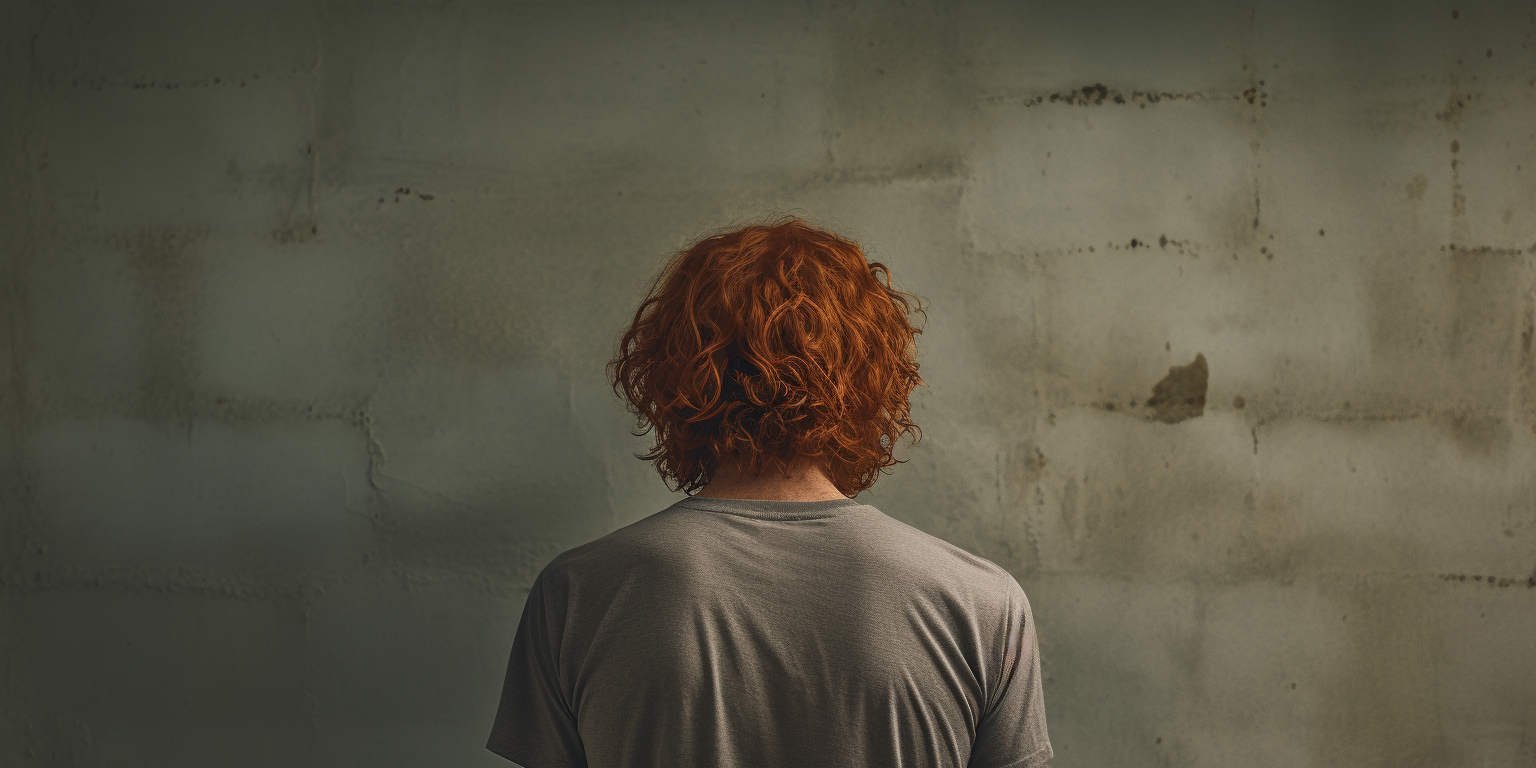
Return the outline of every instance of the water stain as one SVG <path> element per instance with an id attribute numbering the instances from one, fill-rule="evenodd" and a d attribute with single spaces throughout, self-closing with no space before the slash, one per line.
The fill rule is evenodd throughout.
<path id="1" fill-rule="evenodd" d="M 1459 87 L 1459 78 L 1453 76 L 1444 108 L 1435 114 L 1435 118 L 1448 124 L 1453 128 L 1458 128 L 1466 108 L 1466 102 L 1472 100 L 1473 95 L 1463 95 Z"/>
<path id="2" fill-rule="evenodd" d="M 1332 674 L 1323 674 L 1311 687 L 1318 692 L 1313 753 L 1305 762 L 1318 765 L 1421 766 L 1453 765 L 1451 740 L 1443 713 L 1439 679 L 1446 655 L 1447 630 L 1442 622 L 1425 619 L 1440 604 L 1432 598 L 1439 585 L 1351 579 L 1322 589 L 1345 604 L 1341 642 L 1330 644 Z"/>
<path id="3" fill-rule="evenodd" d="M 1422 199 L 1427 189 L 1429 181 L 1427 175 L 1419 174 L 1405 185 L 1405 190 L 1409 199 L 1414 201 Z"/>
<path id="4" fill-rule="evenodd" d="M 294 224 L 277 228 L 270 233 L 271 238 L 277 242 L 285 244 L 304 243 L 314 239 L 318 233 L 317 225 L 311 220 L 304 220 Z"/>
<path id="5" fill-rule="evenodd" d="M 1513 435 L 1510 423 L 1503 418 L 1462 411 L 1449 416 L 1435 418 L 1461 450 L 1470 456 L 1487 457 L 1497 451 L 1502 451 L 1506 449 Z"/>
<path id="6" fill-rule="evenodd" d="M 1068 479 L 1063 489 L 1060 506 L 1060 512 L 1063 524 L 1069 535 L 1075 539 L 1078 532 L 1078 486 L 1075 477 Z"/>
<path id="7" fill-rule="evenodd" d="M 960 138 L 973 133 L 974 95 L 978 89 L 975 68 L 954 65 L 964 57 L 957 13 L 942 4 L 902 4 L 883 7 L 866 3 L 836 4 L 817 13 L 832 52 L 826 62 L 826 89 L 839 108 L 827 113 L 825 140 L 829 166 L 861 171 L 883 180 L 899 170 L 921 163 L 931 167 L 935 159 L 945 166 L 964 166 Z M 928 115 L 917 123 L 908 119 L 919 111 Z"/>
<path id="8" fill-rule="evenodd" d="M 535 225 L 526 225 L 526 242 L 515 248 L 466 248 L 450 250 L 439 246 L 405 243 L 398 246 L 383 308 L 385 341 L 388 353 L 496 367 L 527 358 L 562 332 L 540 310 L 560 290 L 554 286 L 562 279 L 557 273 L 527 267 L 538 262 L 538 253 L 548 236 Z M 432 231 L 424 222 L 412 228 L 430 241 Z M 445 242 L 450 235 L 444 230 L 440 233 Z"/>
<path id="9" fill-rule="evenodd" d="M 1454 291 L 1453 311 L 1448 326 L 1451 347 L 1456 355 L 1465 359 L 1463 351 L 1483 348 L 1491 359 L 1503 358 L 1507 354 L 1505 344 L 1511 341 L 1515 329 L 1510 321 L 1516 314 L 1519 302 L 1518 289 L 1521 266 L 1521 251 L 1517 249 L 1486 247 L 1470 248 L 1463 246 L 1452 250 L 1450 277 Z"/>
<path id="10" fill-rule="evenodd" d="M 1524 326 L 1521 332 L 1521 347 L 1524 355 L 1529 356 L 1532 351 L 1533 341 L 1533 336 L 1536 336 L 1536 308 L 1527 308 L 1524 315 Z"/>
<path id="11" fill-rule="evenodd" d="M 1027 444 L 1021 446 L 1012 462 L 1013 475 L 1010 479 L 1010 484 L 1026 487 L 1038 483 L 1043 478 L 1048 459 L 1038 445 Z"/>
<path id="12" fill-rule="evenodd" d="M 1522 272 L 1521 249 L 1473 248 L 1451 244 L 1436 254 L 1415 250 L 1372 257 L 1373 278 L 1368 285 L 1371 356 L 1383 376 L 1390 374 L 1426 393 L 1432 399 L 1455 397 L 1453 401 L 1482 413 L 1494 413 L 1509 396 L 1508 381 L 1482 373 L 1512 367 L 1519 350 Z M 1446 370 L 1466 372 L 1453 380 L 1443 378 Z"/>
<path id="13" fill-rule="evenodd" d="M 1154 386 L 1152 395 L 1145 404 L 1155 410 L 1153 418 L 1160 422 L 1172 424 L 1202 415 L 1206 399 L 1208 380 L 1208 364 L 1202 353 L 1197 353 L 1196 358 L 1188 365 L 1170 367 L 1167 375 Z"/>
<path id="14" fill-rule="evenodd" d="M 206 230 L 186 228 L 144 229 L 132 237 L 116 238 L 116 244 L 131 249 L 129 264 L 138 284 L 141 310 L 140 413 L 156 423 L 175 422 L 190 429 L 200 369 L 197 351 L 197 326 L 200 316 L 200 283 L 202 275 L 202 262 L 194 247 L 208 236 Z"/>

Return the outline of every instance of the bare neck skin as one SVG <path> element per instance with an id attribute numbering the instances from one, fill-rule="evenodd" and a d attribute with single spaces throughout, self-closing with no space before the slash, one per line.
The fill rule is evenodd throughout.
<path id="1" fill-rule="evenodd" d="M 766 468 L 758 478 L 744 477 L 739 464 L 732 466 L 722 466 L 705 488 L 695 495 L 704 498 L 791 501 L 822 501 L 846 498 L 829 479 L 822 468 L 802 457 L 789 465 L 787 478 L 775 467 Z"/>

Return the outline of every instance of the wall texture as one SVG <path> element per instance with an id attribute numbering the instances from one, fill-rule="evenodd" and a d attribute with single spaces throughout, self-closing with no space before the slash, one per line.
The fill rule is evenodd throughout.
<path id="1" fill-rule="evenodd" d="M 1536 760 L 1536 11 L 1529 3 L 1138 3 L 822 2 L 767 4 L 420 2 L 229 3 L 32 1 L 0 5 L 0 371 L 0 764 L 24 766 L 491 766 L 505 763 L 482 749 L 526 587 L 553 555 L 658 511 L 676 498 L 634 454 L 648 446 L 603 381 L 611 347 L 665 256 L 712 228 L 792 210 L 857 239 L 930 304 L 914 410 L 925 436 L 861 501 L 1009 568 L 1030 594 L 1041 629 L 1049 723 L 1059 766 L 1531 766 Z"/>

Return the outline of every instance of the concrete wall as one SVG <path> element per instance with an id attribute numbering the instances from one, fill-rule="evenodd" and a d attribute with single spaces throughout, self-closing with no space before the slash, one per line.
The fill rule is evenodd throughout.
<path id="1" fill-rule="evenodd" d="M 1536 12 L 1529 3 L 1078 3 L 515 4 L 503 2 L 205 3 L 37 1 L 0 9 L 1 324 L 0 764 L 24 766 L 462 766 L 506 764 L 482 749 L 526 587 L 553 555 L 653 513 L 676 499 L 634 454 L 647 446 L 602 379 L 612 345 L 665 256 L 711 229 L 765 213 L 794 210 L 861 241 L 930 306 L 915 413 L 925 437 L 862 501 L 1010 568 L 1031 595 L 1041 630 L 1048 714 L 1059 766 L 1531 766 L 1536 760 Z"/>

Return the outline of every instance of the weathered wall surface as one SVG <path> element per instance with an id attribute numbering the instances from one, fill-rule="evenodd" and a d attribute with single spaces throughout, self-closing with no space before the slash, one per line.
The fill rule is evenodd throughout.
<path id="1" fill-rule="evenodd" d="M 603 363 L 663 257 L 703 233 L 743 218 L 792 209 L 859 240 L 930 305 L 915 412 L 925 437 L 862 501 L 1008 567 L 1030 593 L 1041 628 L 1049 722 L 1060 766 L 1533 766 L 1536 756 L 1536 10 L 1525 2 L 1152 4 L 881 3 L 524 5 L 498 2 L 10 3 L 0 10 L 2 439 L 0 443 L 0 764 L 27 766 L 498 765 L 482 748 L 526 586 L 553 555 L 655 512 L 676 498 L 634 454 L 647 446 L 603 382 Z"/>

